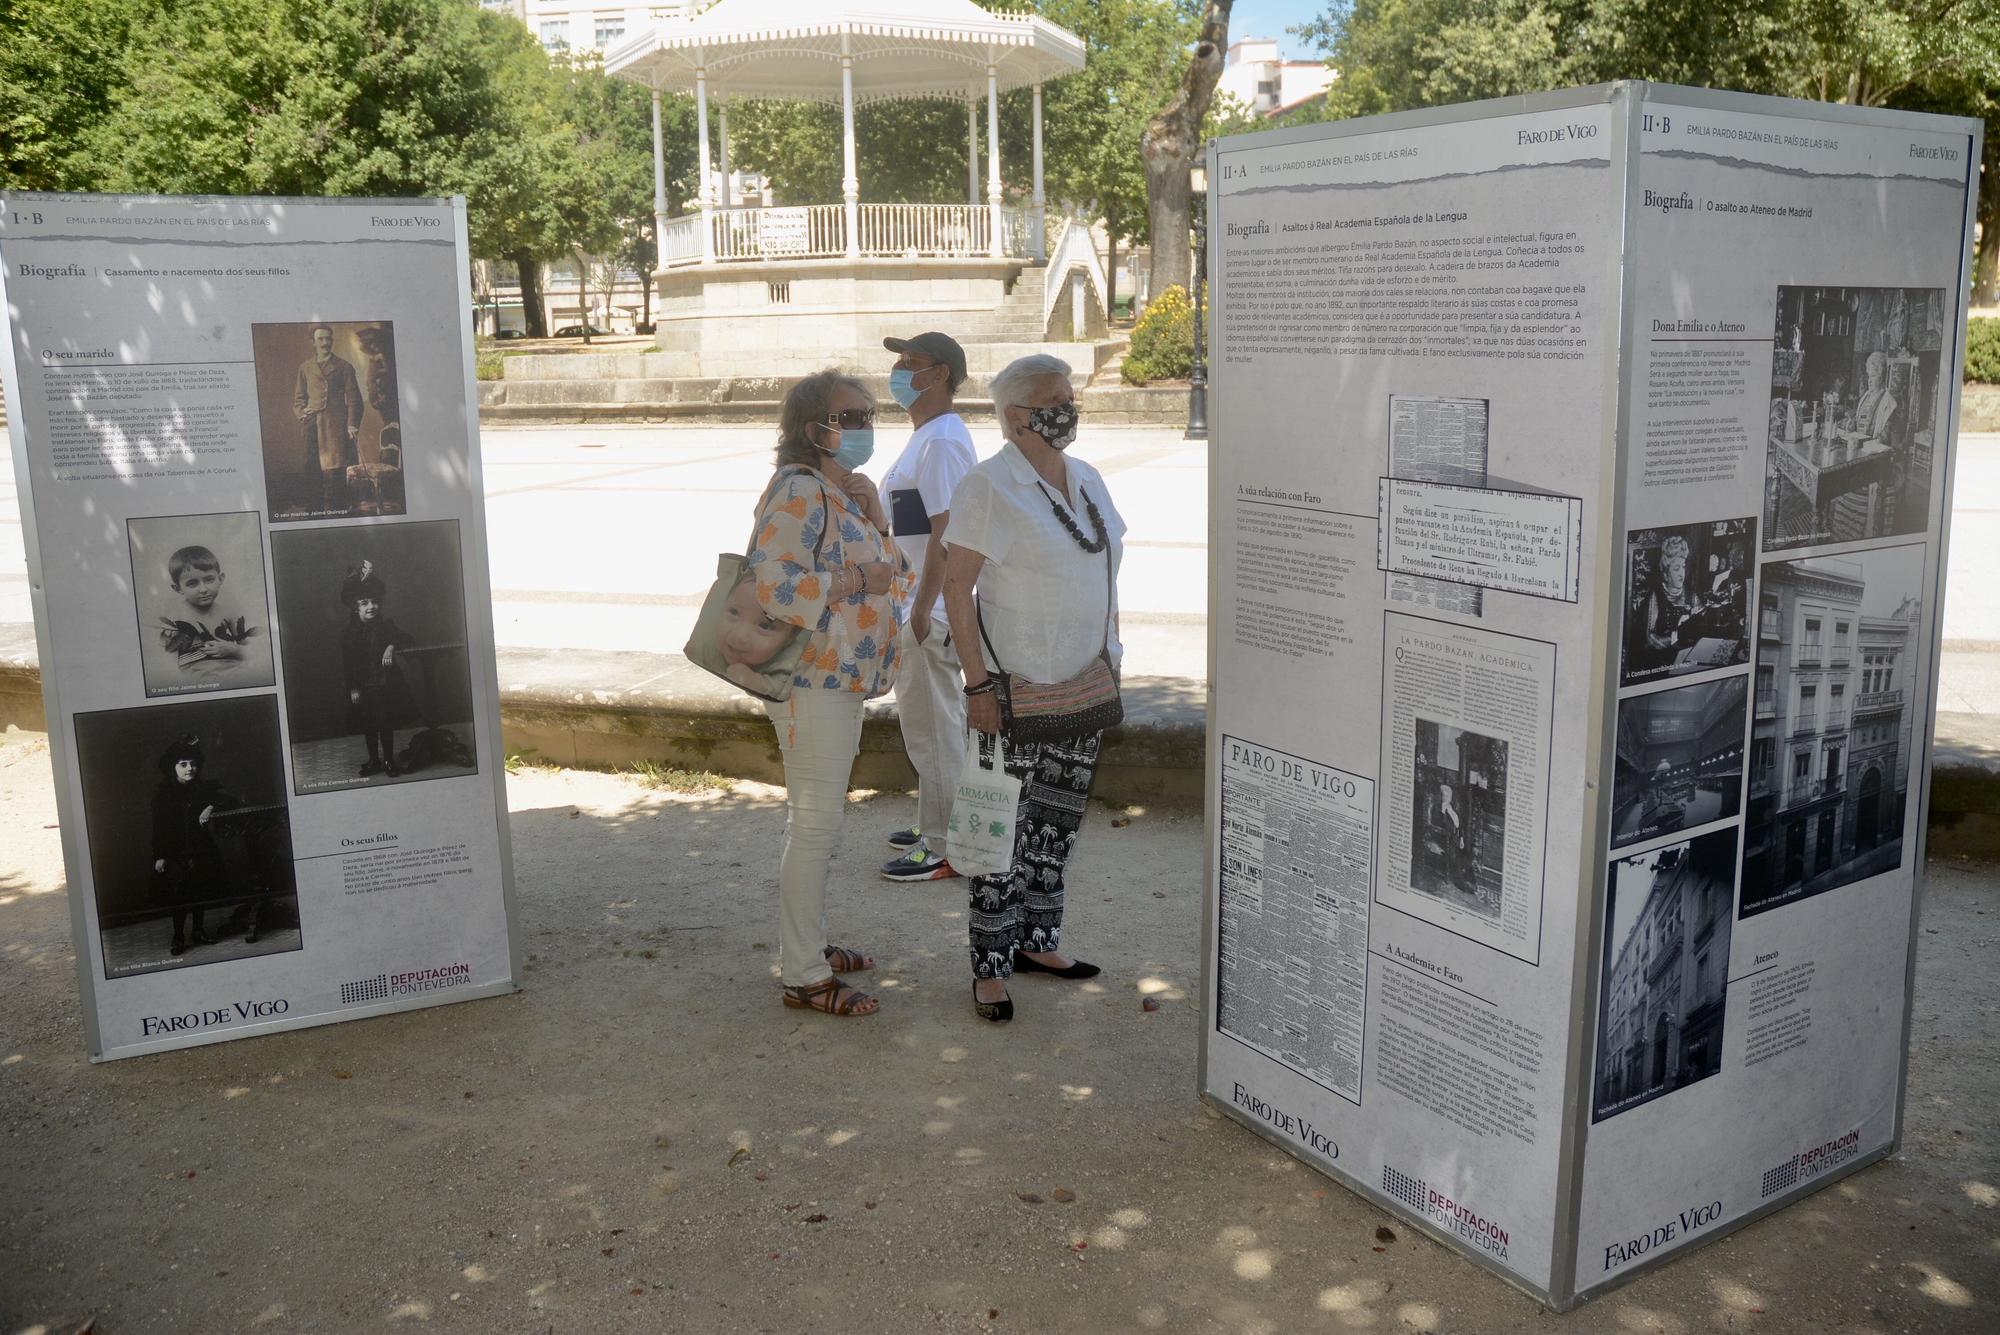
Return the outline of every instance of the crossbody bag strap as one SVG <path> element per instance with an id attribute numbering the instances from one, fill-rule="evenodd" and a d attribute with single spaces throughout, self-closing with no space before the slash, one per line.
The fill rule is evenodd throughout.
<path id="1" fill-rule="evenodd" d="M 760 498 L 753 515 L 753 531 L 745 545 L 744 558 L 746 562 L 756 549 L 757 536 L 763 525 L 763 511 L 788 471 L 812 472 L 822 491 L 823 519 L 821 532 L 816 541 L 813 553 L 814 567 L 817 568 L 824 545 L 827 530 L 831 523 L 830 498 L 823 479 L 817 472 L 799 465 L 789 465 L 776 473 Z"/>

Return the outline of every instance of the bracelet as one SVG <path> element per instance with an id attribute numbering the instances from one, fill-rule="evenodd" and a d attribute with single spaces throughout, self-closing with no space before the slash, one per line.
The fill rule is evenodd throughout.
<path id="1" fill-rule="evenodd" d="M 978 695 L 997 692 L 998 686 L 997 679 L 989 677 L 980 684 L 963 688 L 963 694 L 968 698 Z"/>

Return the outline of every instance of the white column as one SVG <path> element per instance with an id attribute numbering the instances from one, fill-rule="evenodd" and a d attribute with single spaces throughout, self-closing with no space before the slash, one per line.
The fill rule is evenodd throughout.
<path id="1" fill-rule="evenodd" d="M 1032 88 L 1033 128 L 1033 241 L 1034 255 L 1037 261 L 1045 262 L 1047 258 L 1046 211 L 1044 183 L 1043 136 L 1043 103 L 1042 84 L 1036 83 Z"/>
<path id="2" fill-rule="evenodd" d="M 990 53 L 987 68 L 987 143 L 988 165 L 987 189 L 990 235 L 990 256 L 1001 259 L 1005 254 L 999 150 L 997 84 L 997 65 L 991 62 Z"/>
<path id="3" fill-rule="evenodd" d="M 656 249 L 656 268 L 664 268 L 664 250 L 667 215 L 666 181 L 664 163 L 661 94 L 656 89 L 651 93 L 654 202 Z"/>
<path id="4" fill-rule="evenodd" d="M 710 139 L 708 124 L 705 65 L 698 64 L 696 69 L 697 126 L 698 132 L 698 160 L 702 229 L 702 263 L 711 265 L 715 261 L 714 216 L 714 194 L 712 181 Z"/>
<path id="5" fill-rule="evenodd" d="M 977 205 L 979 197 L 978 176 L 979 172 L 978 125 L 977 97 L 969 94 L 967 103 L 968 121 L 968 204 Z"/>
<path id="6" fill-rule="evenodd" d="M 853 63 L 847 36 L 842 34 L 843 153 L 844 174 L 842 184 L 846 235 L 845 256 L 855 258 L 859 253 L 859 186 L 856 161 L 856 145 L 853 94 Z"/>
<path id="7" fill-rule="evenodd" d="M 725 209 L 736 207 L 731 175 L 729 137 L 726 103 L 718 101 L 719 157 L 719 179 L 722 205 Z"/>

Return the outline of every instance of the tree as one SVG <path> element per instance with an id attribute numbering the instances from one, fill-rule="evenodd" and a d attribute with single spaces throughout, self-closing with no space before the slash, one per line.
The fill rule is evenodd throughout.
<path id="1" fill-rule="evenodd" d="M 1189 231 L 1190 197 L 1188 172 L 1200 147 L 1200 131 L 1223 66 L 1232 0 L 1206 0 L 1199 33 L 1174 98 L 1150 120 L 1139 145 L 1145 165 L 1152 255 L 1150 290 L 1157 293 L 1174 284 L 1186 282 L 1191 271 Z"/>

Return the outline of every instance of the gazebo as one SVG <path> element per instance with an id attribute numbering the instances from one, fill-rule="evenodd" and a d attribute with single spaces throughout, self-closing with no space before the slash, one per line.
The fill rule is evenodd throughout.
<path id="1" fill-rule="evenodd" d="M 1036 15 L 991 13 L 966 0 L 722 0 L 696 16 L 661 20 L 606 52 L 606 72 L 647 86 L 653 97 L 655 209 L 659 245 L 657 341 L 672 374 L 708 376 L 785 373 L 880 349 L 880 337 L 930 323 L 988 341 L 1040 342 L 1055 301 L 1047 282 L 1035 286 L 1036 304 L 1008 309 L 1022 272 L 1046 266 L 1058 243 L 1050 234 L 1042 171 L 1042 85 L 1084 67 L 1082 39 Z M 843 116 L 843 203 L 758 207 L 730 198 L 727 114 L 732 101 L 811 101 L 840 106 Z M 864 203 L 856 165 L 855 108 L 872 103 L 918 97 L 963 101 L 968 119 L 968 203 Z M 699 214 L 668 218 L 659 99 L 665 94 L 690 94 L 696 99 L 700 189 Z M 999 93 L 1021 87 L 1033 90 L 1033 192 L 1028 208 L 1009 210 L 1002 201 L 998 121 Z M 986 200 L 977 203 L 978 113 L 983 99 L 986 115 Z M 811 325 L 795 340 L 768 321 L 744 322 L 753 313 Z M 711 143 L 708 110 L 716 104 L 719 145 Z"/>

